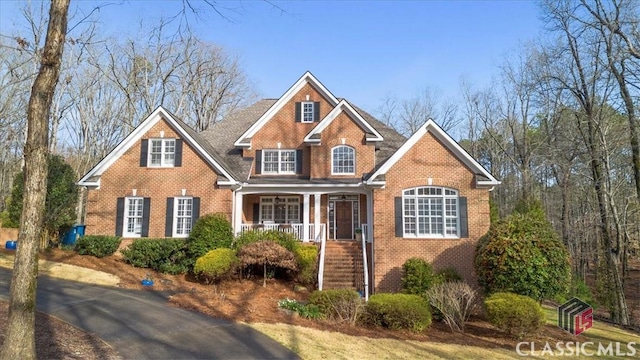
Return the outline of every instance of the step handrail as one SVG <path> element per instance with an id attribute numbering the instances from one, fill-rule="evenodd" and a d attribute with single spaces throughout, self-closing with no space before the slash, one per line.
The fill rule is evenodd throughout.
<path id="1" fill-rule="evenodd" d="M 364 272 L 364 293 L 365 301 L 368 301 L 369 289 L 368 278 L 369 280 L 368 271 L 367 254 L 366 245 L 366 241 L 365 236 L 361 236 L 362 247 L 362 251 Z"/>
<path id="2" fill-rule="evenodd" d="M 318 276 L 318 288 L 321 292 L 323 288 L 323 279 L 324 267 L 326 248 L 326 236 L 323 236 L 321 240 L 320 257 L 319 261 Z"/>

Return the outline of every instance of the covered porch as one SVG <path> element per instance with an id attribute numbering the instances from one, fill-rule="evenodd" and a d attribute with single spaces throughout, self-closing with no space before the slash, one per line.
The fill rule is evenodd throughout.
<path id="1" fill-rule="evenodd" d="M 234 207 L 233 220 L 234 230 L 236 234 L 252 230 L 273 230 L 292 233 L 303 242 L 320 242 L 328 240 L 339 240 L 352 241 L 364 239 L 370 243 L 372 238 L 368 219 L 372 218 L 373 208 L 372 191 L 360 189 L 336 189 L 331 191 L 313 192 L 303 189 L 296 191 L 292 189 L 266 189 L 262 190 L 246 189 L 238 189 L 234 195 Z"/>

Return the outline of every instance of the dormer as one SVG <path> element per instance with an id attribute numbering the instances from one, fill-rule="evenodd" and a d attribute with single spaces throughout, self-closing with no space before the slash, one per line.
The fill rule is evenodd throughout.
<path id="1" fill-rule="evenodd" d="M 340 114 L 344 113 L 352 119 L 365 133 L 364 139 L 367 144 L 371 143 L 375 143 L 383 141 L 382 135 L 370 124 L 345 100 L 341 100 L 325 118 L 310 132 L 304 138 L 305 143 L 312 145 L 320 145 L 322 140 L 322 133 Z"/>

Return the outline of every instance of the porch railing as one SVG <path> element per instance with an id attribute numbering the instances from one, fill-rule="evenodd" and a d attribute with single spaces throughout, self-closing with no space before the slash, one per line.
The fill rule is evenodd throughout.
<path id="1" fill-rule="evenodd" d="M 246 223 L 241 225 L 240 232 L 244 232 L 252 230 L 272 230 L 290 233 L 293 233 L 299 240 L 304 240 L 304 224 L 300 223 L 280 224 L 275 223 L 271 224 L 260 224 Z M 308 224 L 308 232 L 309 240 L 317 242 L 321 241 L 326 235 L 325 231 L 326 227 L 325 224 L 320 224 L 320 229 L 319 233 L 317 237 L 315 235 L 315 224 Z"/>

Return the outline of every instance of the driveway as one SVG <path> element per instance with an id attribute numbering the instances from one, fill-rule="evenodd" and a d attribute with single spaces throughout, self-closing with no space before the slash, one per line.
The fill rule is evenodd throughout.
<path id="1" fill-rule="evenodd" d="M 167 305 L 168 294 L 154 291 L 140 291 L 92 285 L 72 281 L 62 280 L 40 275 L 38 279 L 37 302 L 38 310 L 55 316 L 85 331 L 93 333 L 108 343 L 126 359 L 298 359 L 297 355 L 261 333 L 247 326 L 213 318 L 194 312 Z M 0 268 L 0 299 L 8 301 L 11 270 Z"/>

